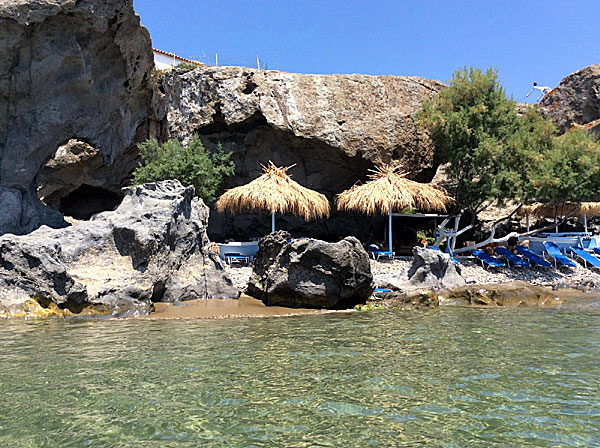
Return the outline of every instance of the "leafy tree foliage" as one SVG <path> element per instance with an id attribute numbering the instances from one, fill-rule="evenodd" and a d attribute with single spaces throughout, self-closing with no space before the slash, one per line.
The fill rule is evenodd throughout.
<path id="1" fill-rule="evenodd" d="M 225 153 L 219 143 L 215 151 L 211 153 L 205 149 L 198 136 L 193 136 L 185 146 L 176 139 L 171 139 L 161 145 L 154 138 L 137 145 L 144 163 L 139 165 L 133 173 L 133 181 L 135 185 L 144 183 L 170 179 L 177 179 L 184 185 L 194 185 L 197 196 L 208 202 L 215 200 L 215 194 L 225 178 L 234 174 L 234 164 L 231 160 L 231 154 Z"/>
<path id="2" fill-rule="evenodd" d="M 599 190 L 600 184 L 600 145 L 587 131 L 580 129 L 571 131 L 558 138 L 555 126 L 543 117 L 532 107 L 522 115 L 517 113 L 516 103 L 508 98 L 499 83 L 496 70 L 488 69 L 485 73 L 475 68 L 465 69 L 455 72 L 448 88 L 444 89 L 435 101 L 426 103 L 421 114 L 421 121 L 429 130 L 442 163 L 447 163 L 446 173 L 453 187 L 455 198 L 459 207 L 464 210 L 470 210 L 475 215 L 487 205 L 511 200 L 523 203 L 535 200 L 559 203 L 570 201 L 590 200 Z"/>
<path id="3" fill-rule="evenodd" d="M 531 188 L 537 200 L 558 205 L 570 202 L 595 201 L 600 191 L 600 143 L 592 136 L 588 130 L 573 128 L 563 135 L 553 139 L 553 145 L 538 157 L 539 161 L 531 170 Z"/>

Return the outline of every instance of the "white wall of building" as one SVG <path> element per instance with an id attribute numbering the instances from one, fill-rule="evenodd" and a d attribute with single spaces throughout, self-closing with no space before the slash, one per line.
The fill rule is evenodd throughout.
<path id="1" fill-rule="evenodd" d="M 154 51 L 154 63 L 156 68 L 160 70 L 168 70 L 173 68 L 177 65 L 182 62 L 178 60 L 172 56 L 165 55 L 161 53 Z"/>

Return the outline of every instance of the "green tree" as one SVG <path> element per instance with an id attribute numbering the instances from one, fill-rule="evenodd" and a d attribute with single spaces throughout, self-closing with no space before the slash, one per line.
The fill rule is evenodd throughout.
<path id="1" fill-rule="evenodd" d="M 553 139 L 553 145 L 539 155 L 536 165 L 529 170 L 531 179 L 531 193 L 538 201 L 559 205 L 569 202 L 594 201 L 600 192 L 600 144 L 588 130 L 573 128 L 563 135 Z"/>
<path id="2" fill-rule="evenodd" d="M 441 92 L 435 100 L 425 103 L 419 120 L 429 131 L 441 163 L 446 164 L 446 173 L 456 200 L 455 214 L 459 215 L 466 210 L 470 211 L 473 220 L 487 206 L 511 201 L 525 203 L 535 200 L 559 204 L 569 201 L 577 202 L 591 199 L 600 188 L 600 144 L 584 129 L 574 129 L 560 138 L 554 125 L 540 115 L 532 106 L 522 115 L 517 112 L 515 102 L 508 98 L 499 83 L 496 70 L 488 69 L 485 73 L 476 68 L 464 69 L 455 72 L 449 86 Z M 489 238 L 485 242 L 494 241 L 495 225 Z"/>
<path id="3" fill-rule="evenodd" d="M 220 143 L 214 152 L 210 152 L 205 149 L 198 136 L 194 135 L 185 146 L 176 139 L 171 139 L 161 145 L 154 138 L 137 145 L 143 162 L 133 171 L 133 184 L 137 185 L 142 183 L 153 182 L 170 179 L 177 179 L 184 185 L 194 185 L 197 196 L 208 202 L 215 200 L 215 194 L 225 178 L 234 174 L 234 164 L 231 158 L 231 154 L 225 153 Z"/>
<path id="4" fill-rule="evenodd" d="M 527 174 L 522 167 L 533 159 L 538 147 L 548 145 L 555 129 L 533 111 L 529 111 L 525 118 L 518 116 L 515 102 L 507 98 L 504 89 L 500 86 L 496 71 L 490 68 L 485 73 L 476 68 L 464 69 L 455 72 L 448 88 L 444 89 L 436 100 L 425 103 L 420 120 L 429 130 L 441 163 L 447 164 L 446 173 L 453 189 L 457 205 L 475 215 L 488 205 L 523 196 L 531 191 L 525 188 Z"/>

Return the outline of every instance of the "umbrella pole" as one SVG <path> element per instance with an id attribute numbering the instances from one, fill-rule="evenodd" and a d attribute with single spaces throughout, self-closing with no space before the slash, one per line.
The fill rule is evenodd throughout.
<path id="1" fill-rule="evenodd" d="M 271 220 L 271 229 L 272 227 L 271 233 L 274 233 L 275 231 L 275 213 L 272 213 Z"/>
<path id="2" fill-rule="evenodd" d="M 587 215 L 585 215 L 583 216 L 584 220 L 584 229 L 585 233 L 589 233 L 588 232 Z"/>
<path id="3" fill-rule="evenodd" d="M 531 232 L 530 231 L 530 218 L 528 214 L 526 217 L 526 225 L 527 233 Z"/>
<path id="4" fill-rule="evenodd" d="M 389 252 L 392 252 L 392 209 L 390 205 L 389 210 L 388 229 L 388 246 Z"/>

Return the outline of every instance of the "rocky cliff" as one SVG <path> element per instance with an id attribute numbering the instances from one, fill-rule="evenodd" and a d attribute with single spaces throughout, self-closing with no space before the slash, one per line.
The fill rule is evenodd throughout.
<path id="1" fill-rule="evenodd" d="M 26 316 L 31 313 L 44 315 L 40 307 L 58 314 L 65 313 L 97 312 L 116 315 L 148 312 L 152 302 L 167 302 L 203 298 L 237 298 L 239 293 L 224 271 L 218 258 L 210 249 L 206 231 L 209 210 L 194 194 L 193 187 L 184 187 L 177 181 L 164 181 L 158 183 L 124 189 L 124 200 L 115 211 L 100 213 L 89 221 L 82 221 L 62 230 L 43 227 L 27 235 L 5 235 L 0 237 L 0 316 Z"/>
<path id="2" fill-rule="evenodd" d="M 565 77 L 558 86 L 544 97 L 539 106 L 542 113 L 553 120 L 561 132 L 565 132 L 575 124 L 592 130 L 600 136 L 600 65 L 592 65 L 575 72 Z"/>
<path id="3" fill-rule="evenodd" d="M 160 104 L 154 96 L 151 79 L 153 58 L 149 34 L 141 25 L 130 0 L 0 0 L 0 128 L 0 232 L 26 233 L 44 224 L 57 227 L 63 224 L 61 213 L 40 203 L 36 190 L 42 181 L 37 177 L 44 165 L 53 158 L 59 147 L 74 139 L 91 147 L 94 155 L 77 161 L 83 173 L 76 181 L 62 180 L 64 197 L 84 185 L 95 196 L 110 192 L 118 195 L 123 182 L 136 164 L 135 142 L 146 138 L 149 132 L 162 118 Z M 51 177 L 45 176 L 45 187 L 54 190 Z"/>
<path id="4" fill-rule="evenodd" d="M 163 88 L 168 104 L 167 121 L 171 136 L 183 139 L 196 132 L 210 149 L 220 142 L 227 151 L 231 151 L 236 165 L 236 175 L 225 187 L 231 187 L 246 183 L 260 175 L 261 165 L 271 160 L 278 165 L 296 165 L 290 172 L 298 182 L 332 197 L 359 180 L 364 180 L 368 170 L 376 164 L 394 159 L 401 160 L 413 174 L 425 179 L 431 176 L 434 163 L 434 150 L 430 141 L 414 121 L 424 99 L 434 97 L 443 86 L 440 82 L 414 77 L 351 75 L 303 75 L 236 67 L 202 67 L 183 74 L 171 71 L 163 80 Z M 279 225 L 298 233 L 329 239 L 352 233 L 372 231 L 370 224 L 374 220 L 344 215 L 334 215 L 325 222 L 305 226 L 302 220 L 287 216 L 279 218 Z M 210 237 L 221 239 L 260 235 L 268 232 L 269 219 L 251 214 L 235 218 L 215 213 L 211 216 Z"/>

